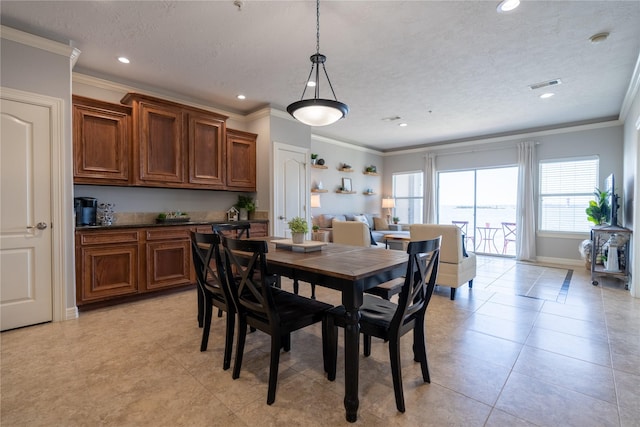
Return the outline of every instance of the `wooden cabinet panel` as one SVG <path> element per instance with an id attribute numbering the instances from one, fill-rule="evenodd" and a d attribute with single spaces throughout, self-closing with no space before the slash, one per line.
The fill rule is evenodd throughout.
<path id="1" fill-rule="evenodd" d="M 146 269 L 147 273 L 146 282 L 146 290 L 152 290 L 192 283 L 194 279 L 192 275 L 190 245 L 190 240 L 171 240 L 167 241 L 150 242 L 146 244 Z"/>
<path id="2" fill-rule="evenodd" d="M 139 158 L 139 179 L 145 183 L 155 183 L 160 186 L 169 183 L 184 183 L 185 150 L 182 141 L 182 114 L 180 110 L 169 106 L 141 103 L 139 107 L 138 126 L 137 132 L 136 147 Z"/>
<path id="3" fill-rule="evenodd" d="M 77 268 L 77 301 L 78 305 L 96 300 L 100 300 L 112 297 L 134 294 L 138 292 L 138 267 L 139 257 L 137 244 L 119 244 L 117 245 L 84 247 L 80 249 L 80 259 L 75 262 L 81 263 Z"/>
<path id="4" fill-rule="evenodd" d="M 128 185 L 130 181 L 131 135 L 131 108 L 126 106 L 113 104 L 81 97 L 73 96 L 73 120 L 74 130 L 73 141 L 74 163 L 74 183 L 91 184 Z"/>
<path id="5" fill-rule="evenodd" d="M 226 178 L 225 144 L 223 136 L 225 132 L 225 121 L 211 114 L 206 115 L 190 112 L 188 116 L 188 125 L 189 179 L 190 184 L 204 185 L 212 189 L 224 189 Z"/>
<path id="6" fill-rule="evenodd" d="M 250 234 L 252 238 L 255 237 L 264 237 L 268 236 L 268 224 L 266 223 L 251 223 Z"/>
<path id="7" fill-rule="evenodd" d="M 227 188 L 245 191 L 256 191 L 256 159 L 257 135 L 250 133 L 231 129 L 227 129 L 227 142 L 226 146 L 227 154 Z"/>

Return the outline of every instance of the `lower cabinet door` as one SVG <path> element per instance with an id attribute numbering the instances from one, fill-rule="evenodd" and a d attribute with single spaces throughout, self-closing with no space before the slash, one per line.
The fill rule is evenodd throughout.
<path id="1" fill-rule="evenodd" d="M 137 244 L 124 245 L 120 244 L 111 246 L 91 247 L 81 247 L 81 266 L 77 283 L 77 304 L 119 296 L 138 293 L 138 275 L 139 257 Z"/>
<path id="2" fill-rule="evenodd" d="M 147 273 L 146 290 L 154 290 L 192 283 L 196 280 L 192 276 L 190 245 L 190 240 L 172 240 L 168 241 L 147 242 L 146 247 L 146 267 Z"/>

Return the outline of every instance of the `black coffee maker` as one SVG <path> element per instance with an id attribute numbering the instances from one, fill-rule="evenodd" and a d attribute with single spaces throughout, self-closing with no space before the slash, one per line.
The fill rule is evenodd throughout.
<path id="1" fill-rule="evenodd" d="M 74 207 L 76 219 L 76 226 L 96 226 L 97 198 L 87 197 L 78 197 L 74 199 Z"/>

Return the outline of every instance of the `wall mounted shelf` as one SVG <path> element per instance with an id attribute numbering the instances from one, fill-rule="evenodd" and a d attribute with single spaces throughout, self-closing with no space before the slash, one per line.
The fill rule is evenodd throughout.
<path id="1" fill-rule="evenodd" d="M 328 169 L 328 167 L 324 165 L 312 164 L 311 165 L 312 168 L 321 169 Z"/>
<path id="2" fill-rule="evenodd" d="M 376 176 L 378 176 L 380 175 L 376 172 L 368 172 L 366 171 L 362 173 L 365 175 Z"/>
<path id="3" fill-rule="evenodd" d="M 312 189 L 311 192 L 314 193 L 326 193 L 329 191 L 325 189 Z"/>
<path id="4" fill-rule="evenodd" d="M 339 168 L 338 170 L 341 172 L 349 172 L 349 173 L 354 171 L 353 169 L 349 168 Z"/>
<path id="5" fill-rule="evenodd" d="M 356 194 L 356 192 L 354 191 L 347 191 L 337 190 L 336 193 L 341 194 Z"/>
<path id="6" fill-rule="evenodd" d="M 363 194 L 367 196 L 375 195 L 378 193 L 372 192 L 365 192 L 367 191 L 363 192 Z"/>

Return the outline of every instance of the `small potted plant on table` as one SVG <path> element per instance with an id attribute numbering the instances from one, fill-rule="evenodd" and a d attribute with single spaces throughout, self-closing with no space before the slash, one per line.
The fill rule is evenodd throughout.
<path id="1" fill-rule="evenodd" d="M 398 224 L 398 223 L 400 220 L 400 218 L 396 216 L 395 215 L 392 219 L 392 220 L 394 224 Z"/>
<path id="2" fill-rule="evenodd" d="M 249 219 L 249 214 L 252 214 L 255 210 L 255 204 L 252 197 L 243 195 L 238 195 L 238 200 L 235 206 L 239 211 L 239 219 L 244 221 Z"/>
<path id="3" fill-rule="evenodd" d="M 308 231 L 308 225 L 305 219 L 298 217 L 293 217 L 288 223 L 289 228 L 292 234 L 292 243 L 300 244 L 304 242 L 304 236 Z"/>

